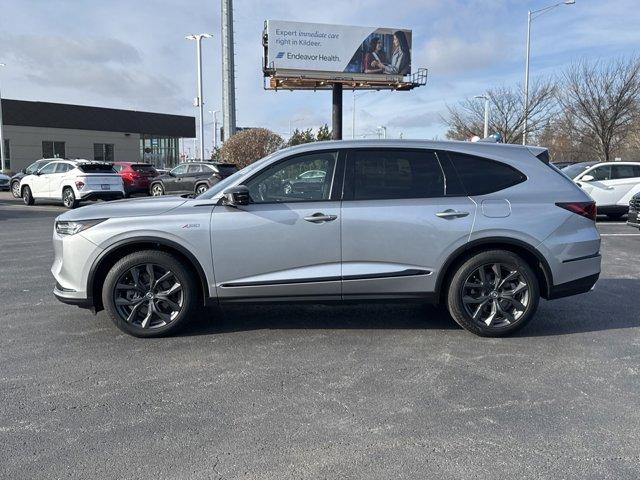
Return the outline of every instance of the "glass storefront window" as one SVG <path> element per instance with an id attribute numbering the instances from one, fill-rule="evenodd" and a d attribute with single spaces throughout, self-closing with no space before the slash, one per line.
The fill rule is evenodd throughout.
<path id="1" fill-rule="evenodd" d="M 171 168 L 179 163 L 179 138 L 175 137 L 164 137 L 145 135 L 141 135 L 140 145 L 141 149 L 141 157 L 145 163 L 149 163 L 159 168 Z"/>

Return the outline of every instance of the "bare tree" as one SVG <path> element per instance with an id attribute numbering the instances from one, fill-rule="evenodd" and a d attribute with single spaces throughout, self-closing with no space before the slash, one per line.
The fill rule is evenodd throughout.
<path id="1" fill-rule="evenodd" d="M 508 87 L 504 86 L 489 90 L 486 94 L 489 99 L 490 110 L 489 123 L 489 129 L 491 133 L 499 133 L 505 143 L 518 143 L 522 141 L 522 137 L 524 122 L 524 95 L 521 87 Z M 484 101 L 480 99 L 467 98 L 455 106 L 447 106 L 448 116 L 442 120 L 449 128 L 446 138 L 461 140 L 483 135 L 484 117 Z M 534 83 L 530 88 L 529 101 L 529 113 L 528 134 L 535 134 L 545 126 L 553 113 L 557 108 L 557 102 L 555 96 L 555 84 L 549 80 L 543 80 Z"/>
<path id="2" fill-rule="evenodd" d="M 559 99 L 566 115 L 570 116 L 574 134 L 583 134 L 587 144 L 602 161 L 611 161 L 613 152 L 621 147 L 637 125 L 638 117 L 638 106 L 640 94 L 640 62 L 636 57 L 629 60 L 616 60 L 605 63 L 601 62 L 590 63 L 580 62 L 567 69 L 563 76 L 563 83 Z"/>

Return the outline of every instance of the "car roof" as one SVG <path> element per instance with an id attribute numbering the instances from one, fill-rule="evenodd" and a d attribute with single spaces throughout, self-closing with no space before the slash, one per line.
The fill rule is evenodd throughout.
<path id="1" fill-rule="evenodd" d="M 363 139 L 361 140 L 335 140 L 307 143 L 286 148 L 280 151 L 291 152 L 301 152 L 350 148 L 418 148 L 453 151 L 474 155 L 491 155 L 508 156 L 510 152 L 522 153 L 526 152 L 536 156 L 548 150 L 546 148 L 537 146 L 483 142 L 405 139 Z"/>

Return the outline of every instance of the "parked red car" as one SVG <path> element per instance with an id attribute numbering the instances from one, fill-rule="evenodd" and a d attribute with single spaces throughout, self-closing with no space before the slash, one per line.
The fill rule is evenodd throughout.
<path id="1" fill-rule="evenodd" d="M 128 162 L 122 161 L 118 161 L 113 164 L 114 169 L 120 174 L 124 184 L 125 196 L 130 196 L 131 194 L 145 192 L 143 193 L 148 193 L 151 179 L 159 175 L 159 174 L 152 165 L 145 163 Z"/>

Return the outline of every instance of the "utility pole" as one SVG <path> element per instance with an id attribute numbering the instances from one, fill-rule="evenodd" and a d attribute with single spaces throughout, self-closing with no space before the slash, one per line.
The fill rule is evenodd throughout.
<path id="1" fill-rule="evenodd" d="M 2 104 L 2 100 L 1 87 L 0 90 L 0 172 L 4 171 L 6 166 L 5 149 L 3 130 Z M 3 63 L 0 63 L 0 67 L 4 67 L 7 66 Z"/>
<path id="2" fill-rule="evenodd" d="M 198 95 L 193 104 L 199 108 L 199 119 L 200 123 L 199 128 L 199 146 L 200 156 L 204 157 L 204 130 L 203 107 L 204 105 L 202 79 L 202 65 L 201 44 L 202 38 L 211 38 L 210 34 L 205 33 L 203 34 L 190 35 L 185 37 L 187 39 L 196 41 L 197 49 L 196 48 L 197 56 L 197 81 Z"/>
<path id="3" fill-rule="evenodd" d="M 218 111 L 216 110 L 211 111 L 211 110 L 208 112 L 212 114 L 213 122 L 213 130 L 212 143 L 214 153 L 217 146 L 217 115 Z"/>
<path id="4" fill-rule="evenodd" d="M 226 140 L 235 134 L 236 130 L 235 87 L 235 82 L 233 30 L 233 7 L 232 0 L 221 0 L 222 16 L 222 60 L 223 80 L 222 78 L 223 90 L 222 107 L 224 131 L 222 141 Z"/>

